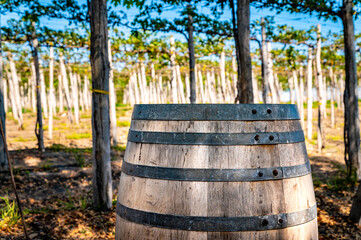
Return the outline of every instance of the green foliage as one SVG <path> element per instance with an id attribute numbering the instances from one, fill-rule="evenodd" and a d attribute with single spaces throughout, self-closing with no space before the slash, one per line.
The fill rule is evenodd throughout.
<path id="1" fill-rule="evenodd" d="M 317 133 L 314 133 L 312 136 L 313 141 L 314 140 L 317 140 Z"/>
<path id="2" fill-rule="evenodd" d="M 114 151 L 121 152 L 125 152 L 126 148 L 126 146 L 122 146 L 118 145 L 117 146 L 113 146 L 110 148 Z"/>
<path id="3" fill-rule="evenodd" d="M 83 154 L 77 154 L 73 157 L 75 157 L 76 163 L 79 167 L 84 167 L 85 165 L 85 158 Z"/>
<path id="4" fill-rule="evenodd" d="M 335 136 L 333 135 L 334 136 L 327 135 L 326 138 L 327 140 L 338 141 L 343 141 L 343 136 L 337 135 L 339 136 Z"/>
<path id="5" fill-rule="evenodd" d="M 81 139 L 85 139 L 90 138 L 92 137 L 90 133 L 70 133 L 72 134 L 67 134 L 66 137 L 66 139 L 76 140 Z"/>
<path id="6" fill-rule="evenodd" d="M 0 206 L 0 230 L 6 231 L 8 229 L 13 226 L 17 224 L 17 223 L 20 219 L 20 214 L 17 206 L 14 201 L 10 201 L 7 195 L 6 197 L 1 197 L 0 198 L 3 202 Z"/>
<path id="7" fill-rule="evenodd" d="M 92 153 L 92 148 L 73 148 L 67 147 L 61 144 L 52 144 L 48 149 L 49 151 L 58 152 L 63 152 L 75 154 L 82 154 L 86 153 L 88 154 Z"/>
<path id="8" fill-rule="evenodd" d="M 53 164 L 49 161 L 48 160 L 41 162 L 40 165 L 41 168 L 46 171 L 46 170 L 50 170 L 53 166 Z"/>
<path id="9" fill-rule="evenodd" d="M 338 191 L 349 190 L 353 188 L 357 183 L 357 175 L 355 170 L 353 170 L 351 176 L 348 176 L 347 170 L 342 166 L 340 165 L 336 165 L 337 170 L 338 168 L 338 172 L 337 174 L 333 174 L 328 180 L 326 184 L 327 184 L 327 188 L 333 191 Z"/>
<path id="10" fill-rule="evenodd" d="M 130 126 L 130 122 L 128 121 L 117 121 L 117 126 L 120 127 L 129 127 Z"/>
<path id="11" fill-rule="evenodd" d="M 313 183 L 314 187 L 320 187 L 322 185 L 322 181 L 318 178 L 312 174 Z"/>

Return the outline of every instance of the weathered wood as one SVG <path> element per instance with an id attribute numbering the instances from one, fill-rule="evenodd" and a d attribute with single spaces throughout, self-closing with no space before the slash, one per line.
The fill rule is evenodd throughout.
<path id="1" fill-rule="evenodd" d="M 110 112 L 111 136 L 113 145 L 116 146 L 117 144 L 117 129 L 116 110 L 116 94 L 114 84 L 113 66 L 112 62 L 111 45 L 110 41 L 108 41 L 108 53 L 110 70 L 109 73 L 109 96 Z"/>
<path id="2" fill-rule="evenodd" d="M 301 118 L 301 125 L 304 130 L 305 125 L 304 124 L 304 86 L 303 71 L 303 67 L 301 66 L 299 71 L 300 75 L 300 85 L 299 89 L 300 93 L 300 107 L 299 111 Z"/>
<path id="3" fill-rule="evenodd" d="M 0 30 L 0 120 L 2 123 L 2 130 L 5 136 L 6 134 L 6 126 L 5 120 L 6 122 L 7 102 L 7 92 L 6 81 L 3 77 L 3 62 L 2 41 L 2 34 Z M 1 137 L 0 140 L 0 171 L 8 169 L 7 168 L 7 160 L 4 141 Z"/>
<path id="4" fill-rule="evenodd" d="M 267 68 L 266 77 L 269 85 L 271 97 L 270 98 L 272 101 L 272 103 L 279 103 L 279 101 L 277 98 L 277 90 L 275 84 L 273 68 L 273 64 L 271 50 L 271 42 L 267 42 L 267 62 Z"/>
<path id="5" fill-rule="evenodd" d="M 298 81 L 298 77 L 295 69 L 293 69 L 292 73 L 292 77 L 294 85 L 295 92 L 296 96 L 296 102 L 299 110 L 299 112 L 301 107 L 300 104 L 301 100 L 300 99 L 300 94 Z"/>
<path id="6" fill-rule="evenodd" d="M 254 103 L 258 103 L 260 102 L 259 99 L 258 82 L 257 79 L 256 79 L 254 71 L 252 69 L 252 85 L 253 91 Z"/>
<path id="7" fill-rule="evenodd" d="M 60 51 L 59 58 L 60 70 L 62 78 L 61 80 L 62 84 L 65 94 L 66 106 L 67 104 L 68 118 L 69 122 L 72 123 L 73 121 L 71 105 L 71 99 L 69 91 L 69 85 L 66 70 L 64 62 L 62 53 Z"/>
<path id="8" fill-rule="evenodd" d="M 203 78 L 201 70 L 200 69 L 196 72 L 198 72 L 198 77 L 199 87 L 200 101 L 201 103 L 205 103 L 206 102 L 205 97 L 203 82 Z"/>
<path id="9" fill-rule="evenodd" d="M 227 95 L 226 88 L 225 65 L 225 53 L 223 49 L 222 51 L 219 59 L 220 77 L 221 81 L 220 82 L 221 90 L 223 99 L 222 102 L 225 102 L 226 100 Z"/>
<path id="10" fill-rule="evenodd" d="M 171 95 L 172 103 L 178 103 L 177 92 L 177 85 L 176 72 L 175 67 L 176 69 L 175 56 L 175 43 L 174 38 L 172 35 L 170 38 L 170 51 L 171 55 L 170 59 L 171 75 L 171 82 L 170 80 L 171 88 Z M 191 85 L 190 87 L 192 87 Z M 192 93 L 191 94 L 192 96 Z"/>
<path id="11" fill-rule="evenodd" d="M 6 133 L 5 120 L 7 109 L 7 96 L 6 81 L 3 77 L 3 61 L 2 40 L 2 35 L 0 30 L 0 120 L 2 123 L 2 130 L 6 136 Z M 6 170 L 7 168 L 7 159 L 5 150 L 5 146 L 4 141 L 1 137 L 0 142 L 0 171 Z"/>
<path id="12" fill-rule="evenodd" d="M 356 168 L 358 180 L 361 180 L 361 160 L 359 156 L 360 152 L 360 138 L 359 113 L 357 87 L 357 73 L 355 47 L 354 22 L 353 17 L 355 9 L 353 9 L 353 1 L 345 0 L 343 3 L 343 10 L 342 21 L 344 28 L 344 35 L 345 69 L 345 89 L 344 93 L 345 119 L 345 125 L 344 130 L 345 134 L 345 159 L 349 162 L 348 166 L 351 172 L 351 168 Z M 361 214 L 357 217 L 361 220 Z"/>
<path id="13" fill-rule="evenodd" d="M 38 54 L 38 46 L 39 48 L 38 40 L 36 36 L 35 29 L 32 33 L 32 54 L 34 66 L 34 69 L 36 84 L 35 83 L 36 89 L 36 105 L 37 117 L 35 129 L 35 133 L 37 137 L 38 141 L 38 148 L 40 152 L 46 151 L 45 150 L 44 146 L 43 129 L 43 122 L 42 113 L 41 98 L 40 91 L 41 83 L 40 70 Z M 35 23 L 33 23 L 34 28 L 35 27 Z"/>
<path id="14" fill-rule="evenodd" d="M 84 98 L 85 110 L 89 110 L 91 106 L 91 98 L 89 97 L 90 93 L 89 88 L 89 80 L 86 74 L 84 76 L 84 83 L 83 94 Z"/>
<path id="15" fill-rule="evenodd" d="M 318 120 L 317 141 L 317 145 L 319 153 L 325 146 L 324 139 L 323 118 L 324 120 L 324 109 L 325 109 L 323 105 L 325 104 L 324 97 L 325 99 L 323 88 L 324 88 L 323 83 L 322 75 L 321 62 L 321 28 L 320 24 L 317 24 L 317 38 L 316 59 L 316 78 L 318 90 Z"/>
<path id="16" fill-rule="evenodd" d="M 75 124 L 79 124 L 79 103 L 78 88 L 78 84 L 76 74 L 71 72 L 71 68 L 69 66 L 69 73 L 71 88 L 71 93 L 72 105 L 74 110 L 74 114 Z"/>
<path id="17" fill-rule="evenodd" d="M 280 180 L 248 182 L 227 182 L 175 181 L 136 177 L 122 173 L 119 188 L 118 203 L 133 209 L 164 214 L 187 216 L 225 217 L 258 216 L 295 212 L 309 208 L 316 205 L 311 174 L 298 177 Z M 293 166 L 303 164 L 308 162 L 307 154 L 304 142 L 299 143 L 258 146 L 254 145 L 218 146 L 151 144 L 128 142 L 124 160 L 133 164 L 158 167 L 208 169 L 224 169 L 265 168 Z M 276 230 L 232 232 L 206 232 L 169 229 L 148 226 L 131 222 L 117 216 L 116 225 L 116 239 L 282 239 L 318 239 L 317 219 L 300 225 Z M 132 120 L 131 129 L 139 131 L 170 132 L 217 133 L 228 133 L 279 132 L 298 131 L 302 129 L 299 120 L 262 121 L 166 121 Z"/>
<path id="18" fill-rule="evenodd" d="M 8 89 L 7 82 L 3 76 L 2 83 L 3 93 L 3 97 L 4 111 L 6 114 L 8 111 L 8 91 L 7 93 Z M 28 89 L 29 94 L 31 93 L 30 89 L 29 91 Z M 31 98 L 32 97 L 29 97 L 29 102 Z M 28 80 L 29 82 L 31 78 L 29 78 Z M 30 101 L 29 104 L 30 106 Z"/>
<path id="19" fill-rule="evenodd" d="M 40 76 L 41 80 L 40 85 L 41 94 L 42 110 L 44 114 L 45 118 L 48 118 L 48 106 L 46 94 L 46 90 L 45 79 L 44 74 L 42 69 L 40 69 Z"/>
<path id="20" fill-rule="evenodd" d="M 188 36 L 188 43 L 189 61 L 190 91 L 190 103 L 196 103 L 196 80 L 195 63 L 196 65 L 195 56 L 194 38 L 193 33 L 194 33 L 193 18 L 192 14 L 193 8 L 191 4 L 187 4 L 188 18 L 187 26 Z"/>
<path id="21" fill-rule="evenodd" d="M 97 90 L 109 92 L 109 74 L 108 41 L 107 0 L 91 0 L 89 8 L 91 33 L 91 52 L 90 56 L 92 75 L 92 87 L 93 91 L 92 96 L 92 127 L 93 149 L 92 158 L 93 156 L 93 162 L 92 166 L 93 170 L 93 204 L 102 209 L 110 209 L 112 206 L 112 180 L 110 160 L 110 129 L 109 106 L 109 95 L 95 91 Z"/>
<path id="22" fill-rule="evenodd" d="M 294 104 L 295 100 L 294 102 L 294 96 L 293 92 L 294 88 L 293 83 L 293 77 L 289 77 L 288 75 L 288 82 L 290 94 L 290 100 L 291 104 Z"/>
<path id="23" fill-rule="evenodd" d="M 329 69 L 329 74 L 331 83 L 330 86 L 330 91 L 331 97 L 330 95 L 331 119 L 331 128 L 334 128 L 335 126 L 335 108 L 334 104 L 335 100 L 335 77 L 334 75 L 332 66 L 330 66 Z"/>
<path id="24" fill-rule="evenodd" d="M 312 51 L 313 51 L 312 47 L 309 47 L 308 49 L 307 68 L 307 137 L 308 139 L 312 139 L 312 107 L 313 103 L 312 80 L 313 77 L 312 72 L 312 64 L 313 58 Z"/>
<path id="25" fill-rule="evenodd" d="M 185 103 L 184 89 L 183 83 L 181 78 L 180 67 L 181 66 L 177 65 L 176 68 L 177 85 L 178 95 L 178 99 L 179 103 Z"/>
<path id="26" fill-rule="evenodd" d="M 267 74 L 268 68 L 267 64 L 268 65 L 267 61 L 268 59 L 267 55 L 268 55 L 267 51 L 266 42 L 266 34 L 264 18 L 261 18 L 261 26 L 262 30 L 261 34 L 262 38 L 262 48 L 260 49 L 261 53 L 262 82 L 262 95 L 263 103 L 271 103 L 269 84 L 268 77 L 268 72 Z"/>
<path id="27" fill-rule="evenodd" d="M 252 75 L 252 68 L 250 52 L 250 0 L 245 0 L 243 1 L 237 1 L 237 29 L 234 33 L 235 37 L 237 57 L 238 69 L 237 95 L 236 102 L 241 103 L 253 103 Z M 232 6 L 233 4 L 233 0 L 232 1 Z"/>
<path id="28" fill-rule="evenodd" d="M 55 103 L 54 84 L 54 58 L 53 47 L 50 47 L 50 52 L 49 56 L 50 60 L 49 65 L 49 109 L 48 128 L 48 135 L 49 139 L 52 139 L 53 135 L 53 111 Z"/>
<path id="29" fill-rule="evenodd" d="M 11 76 L 11 78 L 9 78 L 9 85 L 12 87 L 10 88 L 11 94 L 11 101 L 13 101 L 12 106 L 13 107 L 12 111 L 15 118 L 16 119 L 17 119 L 19 124 L 19 128 L 21 129 L 23 125 L 22 106 L 20 100 L 19 80 L 18 77 L 17 72 L 13 58 L 11 53 L 9 53 L 8 56 L 10 68 Z"/>

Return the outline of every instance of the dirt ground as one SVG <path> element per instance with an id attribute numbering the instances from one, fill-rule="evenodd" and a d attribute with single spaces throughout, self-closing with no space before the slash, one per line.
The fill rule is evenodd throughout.
<path id="1" fill-rule="evenodd" d="M 24 113 L 24 130 L 19 130 L 16 122 L 11 118 L 11 114 L 7 114 L 7 139 L 14 168 L 15 178 L 25 211 L 26 222 L 31 239 L 114 239 L 115 213 L 115 206 L 122 160 L 124 153 L 131 112 L 129 108 L 123 107 L 118 109 L 118 147 L 112 148 L 112 166 L 114 197 L 112 211 L 104 212 L 97 211 L 91 207 L 91 122 L 90 113 L 81 113 L 81 122 L 77 125 L 67 123 L 67 116 L 63 113 L 54 119 L 54 135 L 52 140 L 48 139 L 47 124 L 45 119 L 45 137 L 46 151 L 40 155 L 36 149 L 36 140 L 34 132 L 35 120 L 35 115 L 31 113 Z M 320 239 L 361 239 L 361 229 L 349 221 L 347 217 L 349 213 L 356 182 L 354 178 L 346 179 L 346 175 L 343 157 L 343 126 L 342 113 L 337 111 L 336 127 L 332 129 L 330 123 L 330 116 L 326 117 L 326 147 L 321 154 L 316 151 L 316 135 L 306 142 L 309 156 L 311 161 L 318 211 L 318 218 Z M 20 222 L 16 215 L 13 221 L 0 221 L 0 240 L 7 239 L 24 239 Z M 0 213 L 4 214 L 7 205 L 5 200 L 10 199 L 10 204 L 14 200 L 14 196 L 8 172 L 0 172 Z M 316 119 L 314 119 L 314 133 L 316 129 Z"/>

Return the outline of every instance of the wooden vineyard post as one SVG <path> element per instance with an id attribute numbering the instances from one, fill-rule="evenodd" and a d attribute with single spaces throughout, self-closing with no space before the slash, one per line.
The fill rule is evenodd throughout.
<path id="1" fill-rule="evenodd" d="M 91 0 L 89 8 L 91 35 L 91 53 L 90 57 L 91 61 L 92 77 L 92 115 L 93 161 L 93 204 L 100 209 L 110 209 L 112 206 L 112 180 L 110 158 L 110 129 L 109 106 L 109 75 L 110 70 L 108 52 L 108 39 L 107 0 Z"/>

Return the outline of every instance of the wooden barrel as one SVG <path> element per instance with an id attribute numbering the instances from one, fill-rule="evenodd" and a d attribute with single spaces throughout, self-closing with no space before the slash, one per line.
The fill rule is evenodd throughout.
<path id="1" fill-rule="evenodd" d="M 305 146 L 303 133 L 299 120 L 298 112 L 295 105 L 266 104 L 250 104 L 164 105 L 135 105 L 122 168 L 116 212 L 116 239 L 128 240 L 133 239 L 262 239 L 318 239 L 317 218 L 317 211 L 310 166 Z"/>

